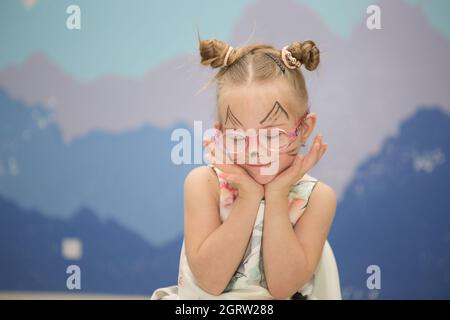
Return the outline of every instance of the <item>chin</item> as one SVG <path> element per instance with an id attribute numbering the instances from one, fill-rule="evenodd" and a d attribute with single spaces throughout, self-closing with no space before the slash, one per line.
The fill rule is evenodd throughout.
<path id="1" fill-rule="evenodd" d="M 255 181 L 262 185 L 268 184 L 270 182 L 277 176 L 275 175 L 258 175 L 253 177 Z"/>
<path id="2" fill-rule="evenodd" d="M 244 168 L 251 177 L 258 183 L 262 185 L 268 184 L 270 182 L 276 177 L 279 171 L 280 170 L 272 170 L 276 172 L 270 172 L 270 174 L 265 174 L 261 167 L 254 167 L 246 165 Z"/>

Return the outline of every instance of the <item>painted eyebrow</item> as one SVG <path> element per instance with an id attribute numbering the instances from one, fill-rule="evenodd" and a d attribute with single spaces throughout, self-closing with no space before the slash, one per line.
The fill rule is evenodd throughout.
<path id="1" fill-rule="evenodd" d="M 271 119 L 270 121 L 272 121 L 278 119 L 279 112 L 283 112 L 287 118 L 289 120 L 289 116 L 287 112 L 278 101 L 275 101 L 274 105 L 272 108 L 264 118 L 258 123 L 263 124 L 266 120 Z M 232 112 L 229 105 L 227 107 L 226 119 L 224 124 L 226 125 L 229 119 L 233 126 L 238 126 L 243 127 L 243 125 L 238 119 Z M 268 125 L 261 128 L 266 128 L 272 126 L 274 126 L 274 124 L 270 125 Z M 284 123 L 279 123 L 281 124 L 277 124 L 277 125 L 281 125 Z"/>
<path id="2" fill-rule="evenodd" d="M 260 124 L 262 124 L 267 120 L 272 121 L 277 119 L 280 112 L 283 112 L 289 121 L 289 116 L 287 112 L 278 101 L 275 101 L 274 105 L 270 111 L 268 113 L 260 122 Z"/>
<path id="3" fill-rule="evenodd" d="M 232 112 L 229 105 L 227 106 L 227 110 L 225 123 L 226 125 L 229 118 L 230 120 L 230 121 L 234 126 L 238 126 L 243 127 L 243 125 L 242 124 Z"/>

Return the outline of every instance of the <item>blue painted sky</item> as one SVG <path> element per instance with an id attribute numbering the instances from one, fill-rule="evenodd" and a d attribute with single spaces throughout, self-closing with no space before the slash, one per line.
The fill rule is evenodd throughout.
<path id="1" fill-rule="evenodd" d="M 199 26 L 203 38 L 214 37 L 225 40 L 230 38 L 232 26 L 248 5 L 255 1 L 245 0 L 233 1 L 233 5 L 220 1 L 193 0 L 188 2 L 179 0 L 169 2 L 138 0 L 132 2 L 120 0 L 104 1 L 87 1 L 63 0 L 59 1 L 39 0 L 31 7 L 25 6 L 21 0 L 4 0 L 0 4 L 0 68 L 22 62 L 36 51 L 42 51 L 47 55 L 66 72 L 81 81 L 88 81 L 105 74 L 118 74 L 130 76 L 141 76 L 150 69 L 182 53 L 197 54 L 196 30 L 195 25 Z M 293 0 L 309 5 L 318 12 L 333 31 L 343 37 L 349 36 L 354 25 L 366 16 L 366 6 L 379 1 L 363 0 L 346 0 L 342 1 L 326 0 Z M 431 24 L 450 40 L 450 23 L 447 18 L 450 12 L 450 2 L 443 0 L 428 1 L 420 0 L 395 0 L 405 2 L 422 7 Z M 81 9 L 81 30 L 71 31 L 65 27 L 66 9 L 70 4 L 78 4 Z M 249 36 L 252 30 L 248 30 Z"/>

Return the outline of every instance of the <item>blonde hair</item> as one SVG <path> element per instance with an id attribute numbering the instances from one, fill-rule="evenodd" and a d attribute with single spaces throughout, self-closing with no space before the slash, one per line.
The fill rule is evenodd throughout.
<path id="1" fill-rule="evenodd" d="M 266 44 L 259 43 L 237 48 L 232 48 L 228 55 L 227 63 L 224 67 L 225 57 L 230 47 L 227 43 L 216 39 L 201 40 L 199 35 L 198 38 L 202 65 L 209 65 L 213 68 L 220 68 L 217 74 L 204 86 L 202 90 L 209 86 L 213 82 L 217 80 L 216 101 L 219 101 L 220 93 L 225 86 L 249 84 L 254 82 L 261 83 L 281 79 L 285 81 L 292 89 L 298 100 L 304 105 L 300 109 L 307 108 L 308 100 L 308 95 L 304 77 L 300 69 L 303 64 L 307 70 L 311 71 L 316 69 L 320 61 L 320 52 L 313 41 L 309 40 L 302 42 L 293 42 L 287 46 L 287 50 L 291 52 L 292 56 L 300 62 L 300 67 L 295 69 L 285 68 L 283 69 L 280 64 L 285 65 L 282 59 L 282 50 Z M 219 111 L 217 117 L 220 121 Z M 298 110 L 299 115 L 302 110 Z"/>

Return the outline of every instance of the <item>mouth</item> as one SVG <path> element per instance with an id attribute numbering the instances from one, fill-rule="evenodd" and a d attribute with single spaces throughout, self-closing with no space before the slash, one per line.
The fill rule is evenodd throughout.
<path id="1" fill-rule="evenodd" d="M 272 162 L 270 162 L 266 164 L 247 164 L 247 166 L 257 168 L 265 167 L 269 167 L 270 166 Z"/>

